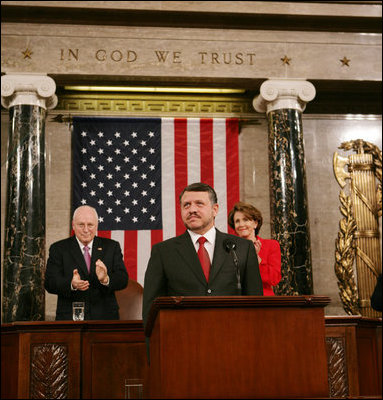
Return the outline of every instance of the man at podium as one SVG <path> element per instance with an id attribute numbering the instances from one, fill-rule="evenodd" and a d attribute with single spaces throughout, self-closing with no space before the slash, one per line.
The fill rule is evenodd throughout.
<path id="1" fill-rule="evenodd" d="M 182 220 L 187 230 L 181 235 L 153 245 L 144 280 L 143 307 L 143 321 L 145 326 L 152 303 L 158 296 L 219 296 L 242 295 L 263 295 L 262 284 L 256 252 L 251 241 L 232 235 L 221 232 L 215 227 L 215 217 L 218 212 L 218 205 L 216 191 L 206 183 L 193 183 L 185 188 L 179 196 Z"/>

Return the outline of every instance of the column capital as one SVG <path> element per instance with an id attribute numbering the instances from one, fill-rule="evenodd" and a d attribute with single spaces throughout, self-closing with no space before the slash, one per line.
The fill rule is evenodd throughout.
<path id="1" fill-rule="evenodd" d="M 303 79 L 270 79 L 262 83 L 260 90 L 260 94 L 253 99 L 253 106 L 256 111 L 262 113 L 280 109 L 297 109 L 302 112 L 303 112 L 306 106 L 306 103 L 314 99 L 316 92 L 313 84 Z"/>
<path id="2" fill-rule="evenodd" d="M 25 105 L 36 105 L 46 109 L 53 109 L 57 104 L 58 100 L 55 94 L 56 86 L 55 81 L 50 77 L 45 74 L 19 74 L 6 74 L 1 77 L 1 104 L 7 109 L 16 105 L 24 104 Z"/>

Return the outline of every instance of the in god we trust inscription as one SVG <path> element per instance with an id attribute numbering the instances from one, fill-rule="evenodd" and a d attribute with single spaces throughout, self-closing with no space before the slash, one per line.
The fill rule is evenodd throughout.
<path id="1" fill-rule="evenodd" d="M 154 50 L 150 56 L 152 60 L 162 64 L 170 63 L 171 64 L 180 64 L 191 60 L 201 65 L 255 65 L 256 53 L 254 52 L 227 51 L 229 52 L 201 51 L 185 54 L 181 51 L 161 50 Z M 104 49 L 98 49 L 94 51 L 93 57 L 94 61 L 102 63 L 107 62 L 122 63 L 134 63 L 138 61 L 143 57 L 139 51 L 130 49 L 114 49 L 110 50 Z M 61 48 L 59 61 L 80 61 L 81 54 L 86 52 L 76 48 Z"/>

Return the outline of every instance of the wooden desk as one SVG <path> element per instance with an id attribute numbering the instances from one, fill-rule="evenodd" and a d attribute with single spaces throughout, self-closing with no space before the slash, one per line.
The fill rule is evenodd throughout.
<path id="1" fill-rule="evenodd" d="M 329 392 L 330 397 L 338 397 L 356 398 L 360 396 L 382 396 L 382 320 L 357 316 L 328 316 L 325 318 L 326 334 L 326 341 L 328 358 Z"/>
<path id="2" fill-rule="evenodd" d="M 146 350 L 142 325 L 142 321 L 92 321 L 76 322 L 19 322 L 8 324 L 2 324 L 1 345 L 1 398 L 58 398 L 125 398 L 124 379 L 138 379 L 144 382 L 147 373 Z M 355 316 L 325 317 L 325 333 L 327 349 L 328 365 L 329 398 L 357 398 L 362 396 L 379 397 L 382 393 L 382 319 L 372 319 Z"/>
<path id="3" fill-rule="evenodd" d="M 2 324 L 1 357 L 2 366 L 1 377 L 1 398 L 118 398 L 123 399 L 125 395 L 125 379 L 137 379 L 144 380 L 147 366 L 145 340 L 141 321 L 57 321 L 52 322 L 19 322 Z"/>

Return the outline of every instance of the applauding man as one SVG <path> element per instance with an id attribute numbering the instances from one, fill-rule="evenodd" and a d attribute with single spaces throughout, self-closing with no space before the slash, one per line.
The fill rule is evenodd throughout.
<path id="1" fill-rule="evenodd" d="M 96 236 L 98 225 L 98 216 L 96 210 L 89 206 L 80 206 L 74 211 L 72 225 L 75 236 L 53 243 L 50 248 L 45 277 L 45 288 L 49 293 L 58 294 L 56 314 L 56 320 L 72 320 L 72 301 L 85 301 L 85 319 L 92 320 L 112 320 L 119 319 L 118 304 L 114 292 L 125 288 L 128 283 L 128 274 L 125 267 L 119 243 L 113 240 Z"/>

